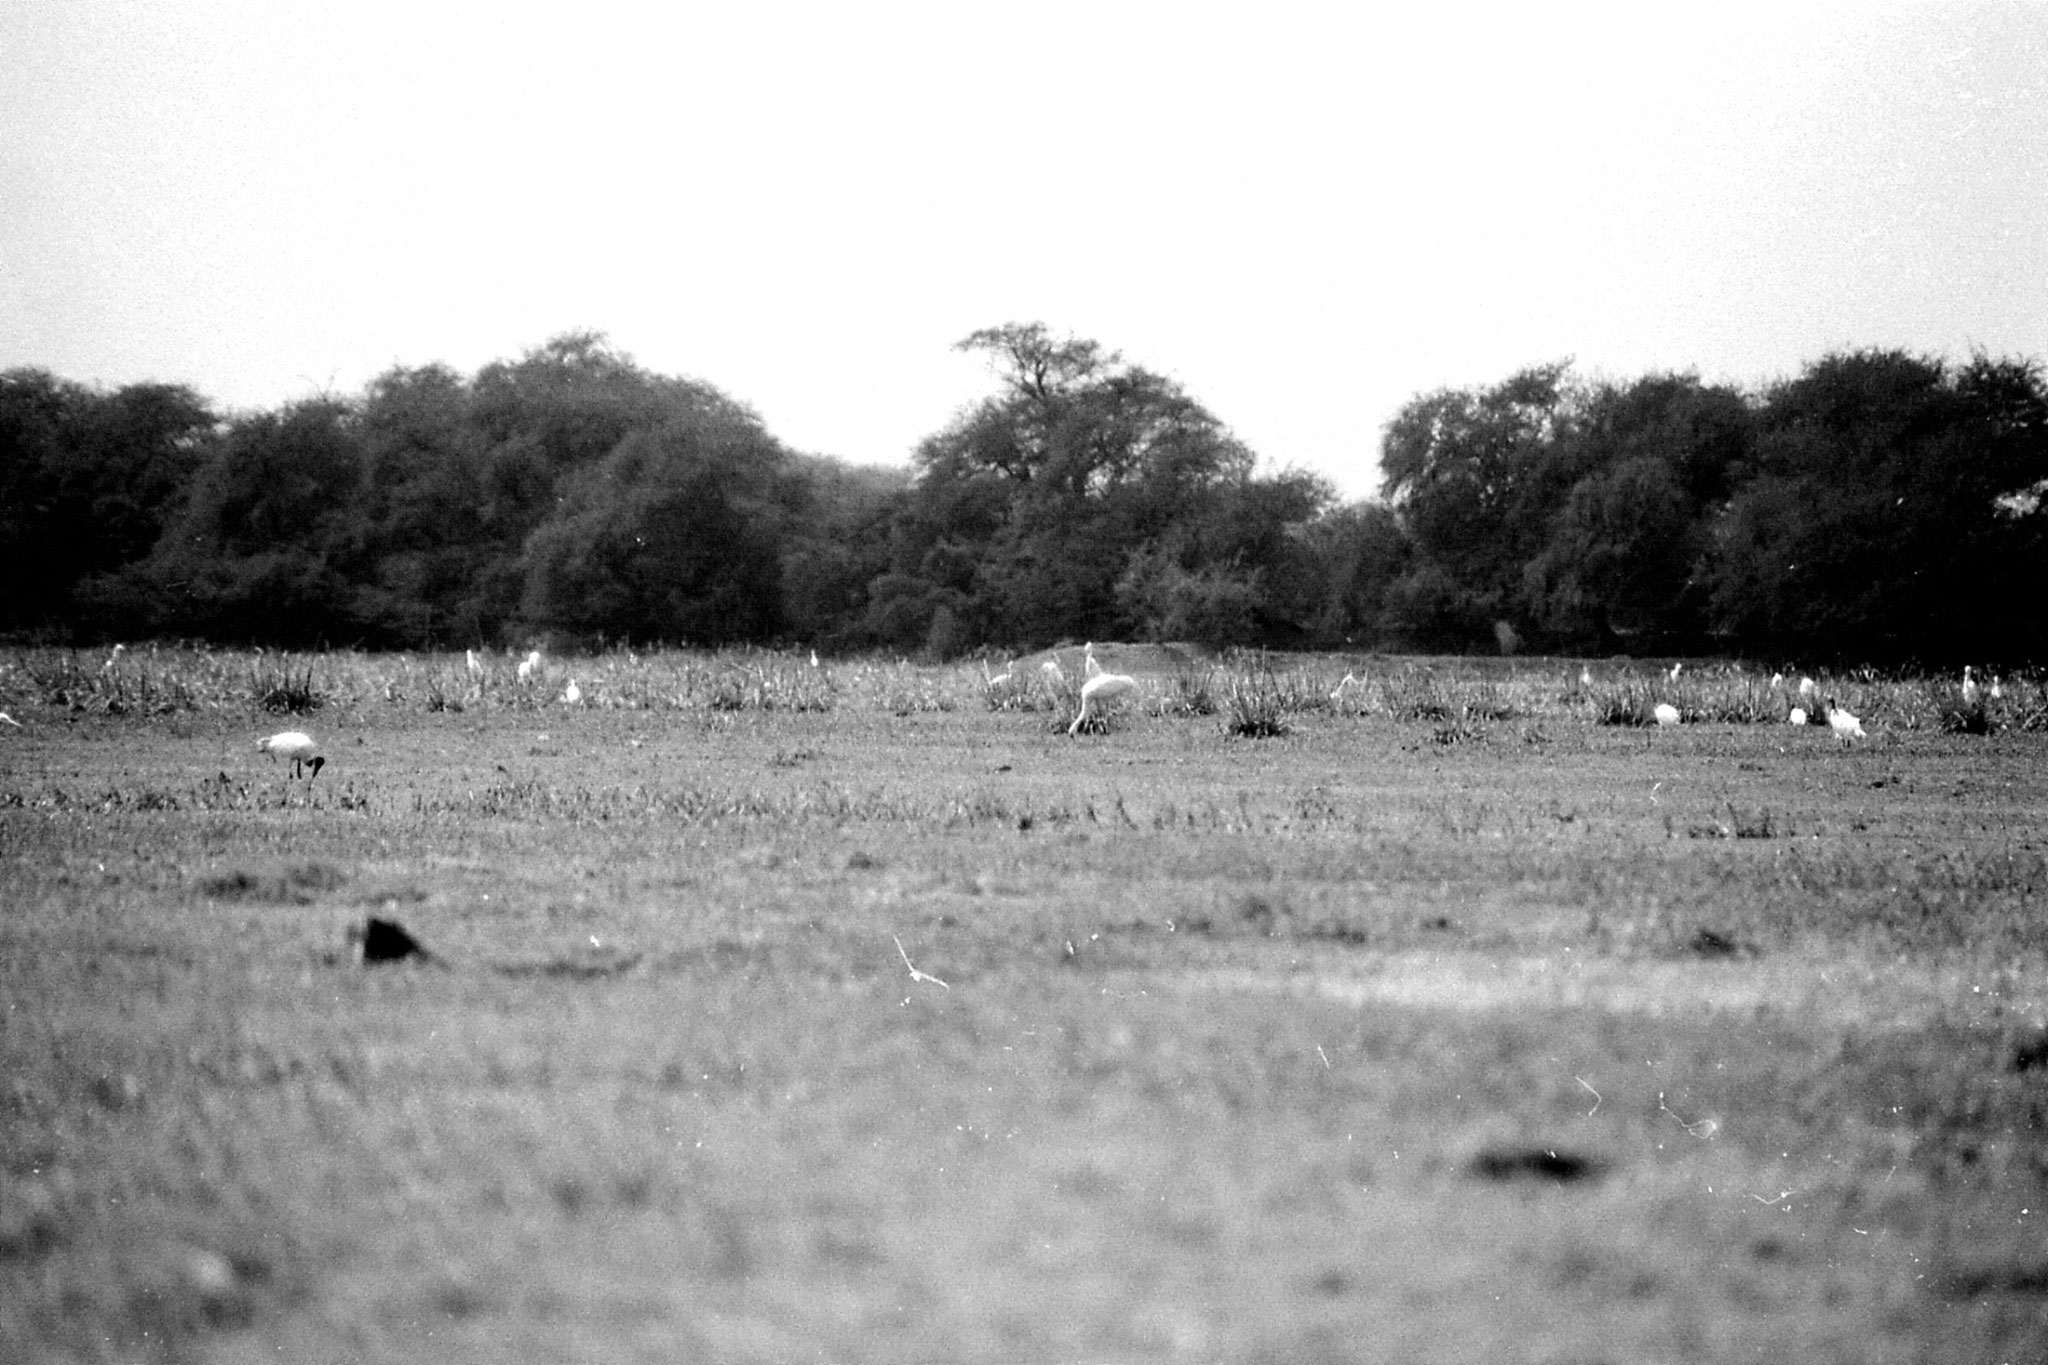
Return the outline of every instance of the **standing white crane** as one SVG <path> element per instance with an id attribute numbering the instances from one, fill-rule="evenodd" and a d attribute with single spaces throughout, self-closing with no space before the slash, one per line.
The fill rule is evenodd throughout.
<path id="1" fill-rule="evenodd" d="M 484 665 L 474 649 L 467 649 L 465 653 L 466 657 L 466 668 L 469 675 L 473 680 L 481 680 L 484 672 Z"/>
<path id="2" fill-rule="evenodd" d="M 257 747 L 259 752 L 268 752 L 274 760 L 285 759 L 291 762 L 291 775 L 296 778 L 308 766 L 311 770 L 309 781 L 316 777 L 325 760 L 318 752 L 319 746 L 310 735 L 296 730 L 277 733 L 259 741 Z"/>
<path id="3" fill-rule="evenodd" d="M 1092 641 L 1084 644 L 1084 673 L 1087 678 L 1094 678 L 1103 675 L 1103 669 L 1094 656 Z"/>
<path id="4" fill-rule="evenodd" d="M 561 696 L 561 701 L 565 704 L 573 706 L 581 703 L 583 695 L 575 680 L 570 678 Z"/>
<path id="5" fill-rule="evenodd" d="M 1091 705 L 1099 711 L 1101 705 L 1113 700 L 1137 694 L 1139 687 L 1137 680 L 1129 675 L 1099 673 L 1088 679 L 1082 688 L 1080 710 L 1069 729 L 1070 737 L 1075 736 L 1089 717 Z"/>
<path id="6" fill-rule="evenodd" d="M 519 664 L 516 671 L 519 682 L 530 683 L 542 668 L 543 658 L 541 650 L 535 649 Z"/>

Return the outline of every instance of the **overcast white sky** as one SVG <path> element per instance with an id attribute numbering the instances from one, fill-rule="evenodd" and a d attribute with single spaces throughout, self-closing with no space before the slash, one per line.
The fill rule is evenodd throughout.
<path id="1" fill-rule="evenodd" d="M 15 0 L 0 6 L 0 368 L 27 365 L 110 387 L 143 379 L 186 382 L 227 409 L 270 407 L 326 389 L 352 394 L 389 367 L 443 361 L 467 373 L 573 328 L 599 329 L 650 370 L 702 378 L 752 406 L 790 446 L 892 464 L 991 385 L 986 368 L 951 345 L 981 326 L 1040 319 L 1177 379 L 1269 462 L 1318 470 L 1350 498 L 1376 492 L 1380 429 L 1405 400 L 1438 387 L 1492 384 L 1522 365 L 1570 356 L 1589 377 L 1678 369 L 1751 386 L 1834 350 L 1866 346 L 2048 358 L 2048 4 L 1423 5 L 947 4 L 278 3 L 274 0 Z"/>

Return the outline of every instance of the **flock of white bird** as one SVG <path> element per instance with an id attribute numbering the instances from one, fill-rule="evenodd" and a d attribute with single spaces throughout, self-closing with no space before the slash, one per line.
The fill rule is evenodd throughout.
<path id="1" fill-rule="evenodd" d="M 1142 688 L 1135 676 L 1105 671 L 1096 659 L 1092 640 L 1083 649 L 1084 680 L 1079 693 L 1079 709 L 1067 732 L 1076 737 L 1092 716 L 1099 718 L 1111 703 L 1138 695 Z M 1788 688 L 1797 700 L 1788 710 L 1788 722 L 1801 727 L 1810 723 L 1816 703 L 1835 737 L 1844 745 L 1867 737 L 1860 719 L 1837 703 L 1832 695 L 1824 696 L 1811 676 L 1801 676 Z M 317 742 L 305 731 L 283 731 L 258 741 L 258 751 L 290 763 L 292 776 L 314 780 L 326 762 Z M 2002 682 L 1995 675 L 1987 686 L 1979 682 L 1972 666 L 1964 667 L 1959 694 L 1967 707 L 2003 697 Z M 547 680 L 543 653 L 535 648 L 520 661 L 515 670 L 520 685 L 529 686 Z M 1666 700 L 1655 705 L 1653 713 L 1658 726 L 1679 726 L 1684 718 L 1677 706 Z M 1065 688 L 1066 676 L 1056 657 L 1046 659 L 1039 667 L 1048 686 Z M 465 650 L 466 670 L 479 687 L 487 676 L 487 665 L 474 649 Z M 562 705 L 580 705 L 584 693 L 572 676 L 558 695 Z M 1015 672 L 991 673 L 984 659 L 982 667 L 986 684 L 991 688 L 1012 685 Z M 1333 702 L 1340 701 L 1348 689 L 1364 682 L 1349 670 L 1329 695 Z M 126 646 L 115 645 L 101 671 L 115 669 Z M 1589 665 L 1583 666 L 1578 681 L 1584 689 L 1596 684 Z M 1678 683 L 1685 665 L 1675 662 L 1666 675 L 1667 682 Z M 21 730 L 21 723 L 0 711 L 0 725 Z M 1770 684 L 1776 690 L 1788 689 L 1784 674 L 1774 674 Z M 821 666 L 813 650 L 812 667 Z"/>

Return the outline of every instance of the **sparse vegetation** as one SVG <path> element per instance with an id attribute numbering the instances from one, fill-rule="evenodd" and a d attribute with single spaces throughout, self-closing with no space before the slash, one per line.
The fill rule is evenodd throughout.
<path id="1" fill-rule="evenodd" d="M 175 708 L 77 707 L 116 685 L 56 651 L 0 656 L 0 836 L 9 901 L 1 918 L 0 1359 L 147 1361 L 230 1359 L 502 1360 L 507 1340 L 548 1359 L 1340 1359 L 1364 1341 L 1407 1359 L 2041 1360 L 2048 1258 L 2027 1228 L 2047 1197 L 2048 753 L 2019 719 L 2037 689 L 2008 675 L 1985 733 L 1950 732 L 1924 679 L 1825 678 L 1872 732 L 1857 749 L 1786 726 L 1759 670 L 1687 666 L 1679 731 L 1607 725 L 1596 694 L 1631 687 L 1617 663 L 1582 690 L 1576 661 L 1226 660 L 1201 677 L 1224 723 L 1177 703 L 1171 668 L 1148 669 L 1146 718 L 1080 745 L 1051 706 L 991 709 L 981 668 L 739 652 L 613 651 L 574 659 L 583 706 L 470 676 L 460 655 L 325 654 L 294 659 L 331 766 L 309 787 L 250 751 L 270 723 L 247 652 L 138 647 L 119 660 Z M 372 918 L 415 933 L 431 963 L 360 964 L 349 938 Z M 1229 737 L 1233 690 L 1287 731 L 1262 744 Z"/>

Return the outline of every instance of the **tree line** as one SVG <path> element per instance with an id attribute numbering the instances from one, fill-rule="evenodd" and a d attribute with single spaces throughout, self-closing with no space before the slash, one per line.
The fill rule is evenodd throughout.
<path id="1" fill-rule="evenodd" d="M 2035 661 L 2048 654 L 2048 387 L 2036 362 L 1976 356 L 1962 365 L 1884 349 L 1830 355 L 1754 393 L 1673 374 L 1584 382 L 1564 362 L 1531 367 L 1489 387 L 1441 390 L 1407 402 L 1382 433 L 1382 496 L 1344 505 L 1318 476 L 1266 465 L 1181 386 L 1089 341 L 1009 323 L 959 343 L 991 362 L 995 391 L 919 443 L 908 471 L 861 467 L 787 449 L 749 408 L 701 381 L 650 374 L 594 333 L 573 333 L 466 377 L 443 365 L 388 370 L 355 396 L 326 395 L 226 416 L 181 384 L 138 384 L 105 393 L 31 368 L 0 373 L 0 630 L 20 639 L 194 638 L 290 647 L 458 648 L 548 638 L 564 643 L 787 643 L 953 655 L 982 645 L 1020 650 L 1085 637 L 1453 651 L 1524 648 L 1583 653 L 1715 652 L 1876 662 Z"/>

